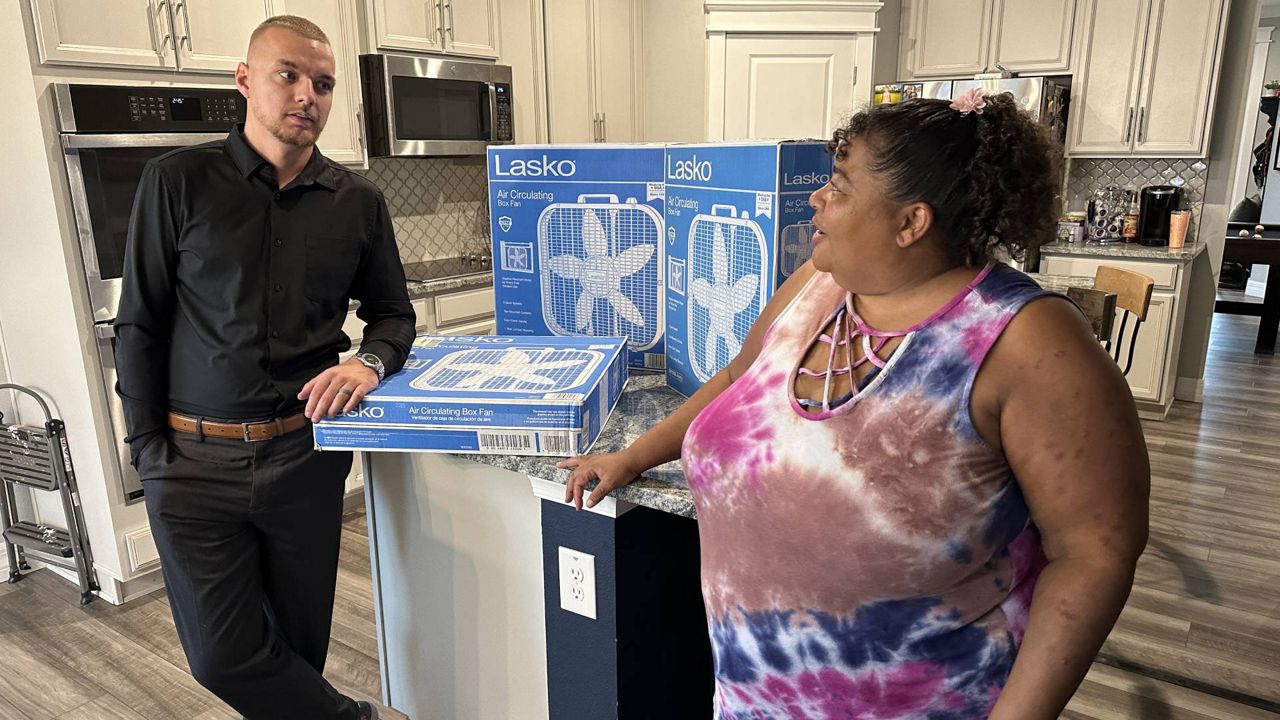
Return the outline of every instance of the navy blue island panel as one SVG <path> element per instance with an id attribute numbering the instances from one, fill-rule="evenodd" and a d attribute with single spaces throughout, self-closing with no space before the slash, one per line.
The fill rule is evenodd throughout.
<path id="1" fill-rule="evenodd" d="M 561 502 L 541 501 L 547 642 L 549 715 L 552 720 L 706 719 L 712 716 L 713 675 L 712 658 L 700 588 L 700 559 L 696 520 L 638 505 L 615 517 L 575 509 Z M 559 550 L 561 546 L 595 556 L 597 615 L 595 621 L 559 607 Z"/>

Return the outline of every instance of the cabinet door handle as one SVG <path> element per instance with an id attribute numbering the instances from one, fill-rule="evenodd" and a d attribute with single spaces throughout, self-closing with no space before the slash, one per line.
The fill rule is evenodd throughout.
<path id="1" fill-rule="evenodd" d="M 1138 142 L 1140 143 L 1145 142 L 1145 107 L 1143 107 L 1139 110 L 1138 129 Z"/>
<path id="2" fill-rule="evenodd" d="M 189 16 L 189 12 L 187 8 L 187 4 L 185 0 L 180 0 L 174 5 L 175 11 L 181 10 L 184 23 L 184 33 L 179 39 L 177 45 L 185 43 L 189 52 L 193 52 Z M 175 47 L 175 52 L 177 51 L 177 47 Z"/>
<path id="3" fill-rule="evenodd" d="M 444 13 L 442 0 L 438 0 L 435 4 L 436 16 L 433 31 L 433 39 L 436 44 L 442 45 L 444 41 Z"/>
<path id="4" fill-rule="evenodd" d="M 607 142 L 607 115 L 604 113 L 600 113 L 600 138 L 601 142 Z"/>
<path id="5" fill-rule="evenodd" d="M 157 36 L 159 20 L 156 4 L 153 0 L 148 0 L 147 6 L 149 35 L 154 49 L 163 60 L 164 54 Z"/>
<path id="6" fill-rule="evenodd" d="M 362 104 L 357 106 L 356 112 L 357 128 L 357 134 L 358 150 L 362 153 L 365 146 L 364 143 L 364 131 L 363 108 Z"/>
<path id="7" fill-rule="evenodd" d="M 165 31 L 161 38 L 159 45 L 159 53 L 162 59 L 167 55 L 166 49 L 172 40 L 172 19 L 169 8 L 169 0 L 159 0 L 156 9 L 156 20 L 157 24 L 165 21 Z"/>
<path id="8" fill-rule="evenodd" d="M 593 115 L 592 124 L 592 142 L 600 142 L 599 121 L 599 114 L 597 113 Z"/>
<path id="9" fill-rule="evenodd" d="M 1132 136 L 1132 124 L 1134 107 L 1129 107 L 1126 113 L 1125 126 L 1125 132 L 1123 142 L 1128 145 Z"/>
<path id="10" fill-rule="evenodd" d="M 448 12 L 447 16 L 448 20 L 446 27 L 446 31 L 450 42 L 452 43 L 455 37 L 454 32 L 454 17 L 453 4 L 451 1 L 444 4 Z"/>

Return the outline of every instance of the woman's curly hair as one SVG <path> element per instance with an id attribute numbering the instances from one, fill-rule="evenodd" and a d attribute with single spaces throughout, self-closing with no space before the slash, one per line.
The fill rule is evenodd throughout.
<path id="1" fill-rule="evenodd" d="M 1027 250 L 1052 240 L 1060 208 L 1061 146 L 1007 94 L 987 95 L 984 111 L 962 115 L 945 100 L 916 99 L 893 105 L 881 105 L 855 114 L 844 127 L 837 129 L 827 147 L 841 160 L 855 137 L 866 141 L 871 159 L 869 170 L 884 180 L 889 200 L 902 203 L 922 201 L 931 207 L 949 257 L 970 266 L 986 263 L 997 248 L 1004 247 L 1012 258 L 1023 259 Z"/>

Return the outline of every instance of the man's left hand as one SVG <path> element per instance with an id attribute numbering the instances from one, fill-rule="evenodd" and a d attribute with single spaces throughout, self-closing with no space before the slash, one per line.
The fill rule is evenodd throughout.
<path id="1" fill-rule="evenodd" d="M 356 408 L 366 394 L 376 388 L 379 384 L 377 372 L 356 360 L 352 359 L 338 365 L 328 368 L 304 385 L 298 396 L 298 400 L 308 400 L 304 413 L 314 422 L 319 422 L 322 418 L 348 412 Z"/>

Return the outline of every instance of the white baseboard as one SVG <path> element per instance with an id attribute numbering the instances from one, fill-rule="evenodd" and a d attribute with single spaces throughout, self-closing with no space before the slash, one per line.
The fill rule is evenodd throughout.
<path id="1" fill-rule="evenodd" d="M 1198 403 L 1203 403 L 1204 382 L 1204 378 L 1178 377 L 1176 381 L 1174 395 L 1175 399 Z"/>

